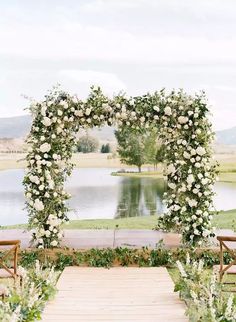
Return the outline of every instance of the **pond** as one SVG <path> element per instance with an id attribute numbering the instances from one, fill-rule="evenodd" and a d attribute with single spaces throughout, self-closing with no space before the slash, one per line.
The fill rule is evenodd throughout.
<path id="1" fill-rule="evenodd" d="M 69 205 L 72 209 L 69 215 L 70 219 L 91 219 L 106 218 L 110 219 L 115 218 L 139 216 L 147 216 L 161 213 L 163 209 L 162 199 L 165 188 L 165 183 L 162 179 L 146 178 L 134 178 L 114 176 L 110 175 L 112 171 L 116 171 L 118 169 L 110 169 L 92 168 L 75 169 L 72 175 L 66 184 L 66 188 L 72 195 Z M 27 223 L 27 213 L 24 207 L 24 199 L 22 182 L 24 174 L 24 170 L 12 170 L 0 171 L 0 208 L 1 216 L 0 225 L 7 225 L 23 223 Z M 226 210 L 236 208 L 236 183 L 228 183 L 218 182 L 215 187 L 217 195 L 215 198 L 215 205 L 218 210 Z"/>

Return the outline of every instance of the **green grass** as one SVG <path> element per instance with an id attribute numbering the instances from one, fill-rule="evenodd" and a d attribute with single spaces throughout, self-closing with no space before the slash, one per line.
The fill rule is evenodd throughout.
<path id="1" fill-rule="evenodd" d="M 127 177 L 140 178 L 144 177 L 153 178 L 163 178 L 163 176 L 162 172 L 156 171 L 145 171 L 140 173 L 138 172 L 114 172 L 110 174 L 113 176 L 118 176 Z M 220 181 L 223 182 L 236 182 L 236 170 L 234 171 L 231 170 L 233 169 L 225 168 L 225 172 L 220 172 L 219 177 Z M 232 171 L 232 172 L 226 170 L 228 169 Z"/>
<path id="2" fill-rule="evenodd" d="M 117 225 L 119 229 L 150 229 L 154 228 L 157 220 L 157 216 L 150 216 L 145 217 L 134 217 L 119 219 L 104 219 L 82 220 L 74 220 L 70 221 L 66 224 L 64 226 L 65 229 L 113 229 L 117 227 Z M 1 229 L 17 229 L 22 228 L 22 229 L 26 228 L 26 225 L 22 224 L 20 225 L 2 226 Z"/>
<path id="3" fill-rule="evenodd" d="M 225 211 L 221 211 L 219 214 L 214 216 L 213 221 L 213 226 L 217 227 L 215 228 L 225 229 L 229 229 L 236 230 L 236 209 L 232 209 L 232 210 Z"/>
<path id="4" fill-rule="evenodd" d="M 236 173 L 230 172 L 222 172 L 224 173 L 220 173 L 219 178 L 221 182 L 236 182 Z"/>
<path id="5" fill-rule="evenodd" d="M 119 229 L 152 229 L 155 227 L 157 220 L 157 216 L 146 216 L 142 217 L 134 217 L 119 219 L 105 219 L 83 220 L 74 220 L 63 226 L 66 229 L 113 229 L 117 227 Z M 236 228 L 236 209 L 226 211 L 220 211 L 219 215 L 215 215 L 213 219 L 213 225 L 218 228 L 231 229 Z M 23 225 L 2 226 L 1 229 L 25 229 L 27 225 Z"/>

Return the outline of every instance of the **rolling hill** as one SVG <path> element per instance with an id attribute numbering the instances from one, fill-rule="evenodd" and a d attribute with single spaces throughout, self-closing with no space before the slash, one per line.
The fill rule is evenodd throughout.
<path id="1" fill-rule="evenodd" d="M 0 118 L 0 138 L 21 138 L 26 136 L 30 129 L 31 119 L 30 115 L 25 115 L 21 116 L 5 118 Z M 221 131 L 216 132 L 216 143 L 222 145 L 236 145 L 236 127 L 235 127 Z M 89 134 L 96 137 L 102 141 L 115 141 L 114 128 L 106 126 L 100 129 L 95 128 L 89 131 Z M 81 131 L 80 136 L 84 133 Z"/>
<path id="2" fill-rule="evenodd" d="M 232 145 L 236 145 L 236 125 L 235 127 L 228 129 L 216 132 L 216 142 L 217 144 Z"/>
<path id="3" fill-rule="evenodd" d="M 22 138 L 26 137 L 30 130 L 31 122 L 32 120 L 30 115 L 25 115 L 21 116 L 5 118 L 0 118 L 0 138 L 5 138 L 9 139 L 16 138 Z M 105 126 L 101 129 L 95 128 L 89 131 L 89 134 L 97 138 L 102 141 L 113 141 L 115 140 L 114 131 L 114 127 Z M 82 130 L 79 135 L 79 136 L 85 134 Z"/>

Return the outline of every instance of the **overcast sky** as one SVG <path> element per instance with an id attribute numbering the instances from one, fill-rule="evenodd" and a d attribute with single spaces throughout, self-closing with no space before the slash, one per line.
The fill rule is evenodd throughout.
<path id="1" fill-rule="evenodd" d="M 88 92 L 91 84 L 100 84 L 106 93 L 110 95 L 124 89 L 130 96 L 160 89 L 184 88 L 189 92 L 195 92 L 202 89 L 206 91 L 212 108 L 214 129 L 223 129 L 236 125 L 236 0 L 60 0 L 5 0 L 0 0 L 0 117 L 26 114 L 24 110 L 28 102 L 20 95 L 24 94 L 39 99 L 56 83 L 61 83 L 63 88 L 84 98 Z"/>

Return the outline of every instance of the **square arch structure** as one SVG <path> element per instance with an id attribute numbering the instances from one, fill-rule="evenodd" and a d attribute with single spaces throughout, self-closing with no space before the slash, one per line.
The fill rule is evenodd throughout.
<path id="1" fill-rule="evenodd" d="M 212 236 L 211 215 L 212 207 L 213 187 L 217 173 L 217 165 L 212 163 L 212 150 L 211 146 L 213 138 L 212 126 L 208 118 L 209 109 L 204 93 L 192 96 L 180 90 L 167 93 L 163 90 L 141 96 L 131 97 L 124 95 L 117 95 L 111 99 L 104 95 L 100 87 L 92 87 L 88 98 L 83 101 L 56 88 L 46 96 L 42 102 L 31 102 L 30 109 L 33 116 L 33 121 L 30 133 L 27 140 L 28 147 L 27 160 L 27 172 L 24 179 L 26 201 L 29 217 L 29 228 L 34 228 L 33 239 L 39 248 L 58 247 L 62 234 L 61 225 L 68 220 L 67 215 L 68 209 L 65 201 L 71 197 L 64 189 L 64 182 L 71 173 L 73 166 L 71 160 L 76 140 L 75 136 L 79 129 L 91 128 L 95 126 L 114 125 L 119 127 L 128 126 L 136 130 L 146 128 L 157 127 L 161 139 L 165 148 L 165 173 L 167 181 L 167 191 L 165 195 L 165 200 L 167 211 L 158 218 L 157 227 L 165 231 L 175 231 L 182 234 L 183 243 L 191 245 L 201 245 L 202 241 Z"/>

